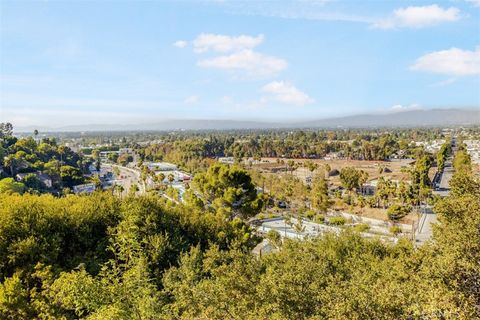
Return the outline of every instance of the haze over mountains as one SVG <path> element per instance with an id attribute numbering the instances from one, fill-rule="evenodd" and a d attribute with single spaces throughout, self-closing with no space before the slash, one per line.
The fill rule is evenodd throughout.
<path id="1" fill-rule="evenodd" d="M 179 120 L 165 120 L 143 124 L 92 124 L 52 127 L 37 127 L 33 126 L 23 127 L 16 127 L 16 132 L 28 132 L 37 129 L 46 132 L 105 131 L 125 131 L 148 130 L 157 131 L 184 130 L 217 130 L 240 129 L 264 129 L 287 128 L 337 128 L 341 127 L 350 128 L 373 127 L 406 127 L 476 125 L 480 125 L 480 108 L 472 108 L 470 109 L 432 109 L 403 111 L 388 113 L 364 114 L 314 120 L 310 121 L 288 122 L 262 122 L 258 121 L 191 119 Z"/>

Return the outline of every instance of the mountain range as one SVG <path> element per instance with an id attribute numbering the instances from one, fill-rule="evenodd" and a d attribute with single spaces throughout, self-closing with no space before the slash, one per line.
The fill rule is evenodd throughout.
<path id="1" fill-rule="evenodd" d="M 91 124 L 54 127 L 36 127 L 32 126 L 15 128 L 17 132 L 29 132 L 35 129 L 45 132 L 67 132 L 90 131 L 161 131 L 184 130 L 214 130 L 267 129 L 296 128 L 360 128 L 383 127 L 422 127 L 445 126 L 463 126 L 480 125 L 480 108 L 473 108 L 469 109 L 422 109 L 385 113 L 363 114 L 307 121 L 287 122 L 280 122 L 229 120 L 188 119 L 182 120 L 164 120 L 152 123 L 140 124 Z"/>

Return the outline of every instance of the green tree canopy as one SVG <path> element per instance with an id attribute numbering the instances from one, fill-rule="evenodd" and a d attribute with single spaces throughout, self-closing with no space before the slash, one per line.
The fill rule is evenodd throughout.
<path id="1" fill-rule="evenodd" d="M 60 175 L 63 185 L 70 188 L 76 185 L 83 183 L 84 179 L 79 169 L 71 166 L 61 166 L 60 169 Z"/>
<path id="2" fill-rule="evenodd" d="M 406 216 L 411 210 L 411 208 L 407 206 L 399 204 L 392 204 L 387 210 L 387 215 L 390 220 L 398 220 Z"/>
<path id="3" fill-rule="evenodd" d="M 197 174 L 193 181 L 193 186 L 207 202 L 219 204 L 220 207 L 226 207 L 245 216 L 251 216 L 259 212 L 263 204 L 261 199 L 258 195 L 249 175 L 246 171 L 235 166 L 230 167 L 222 164 L 215 164 L 210 167 L 207 172 Z"/>
<path id="4" fill-rule="evenodd" d="M 22 194 L 25 188 L 25 187 L 23 183 L 17 182 L 12 178 L 5 178 L 0 180 L 0 193 L 17 193 Z"/>
<path id="5" fill-rule="evenodd" d="M 312 207 L 323 213 L 327 212 L 327 211 L 331 204 L 328 193 L 328 185 L 326 180 L 324 177 L 324 172 L 316 176 L 313 181 L 311 191 L 311 197 Z"/>
<path id="6" fill-rule="evenodd" d="M 32 173 L 30 173 L 25 176 L 22 181 L 26 188 L 28 188 L 34 190 L 41 190 L 46 189 L 46 187 L 44 183 L 38 178 L 36 174 Z"/>
<path id="7" fill-rule="evenodd" d="M 358 170 L 353 167 L 346 167 L 341 170 L 340 175 L 340 179 L 343 186 L 348 190 L 354 190 L 362 185 L 366 182 L 368 178 L 368 174 L 364 171 L 362 170 Z"/>

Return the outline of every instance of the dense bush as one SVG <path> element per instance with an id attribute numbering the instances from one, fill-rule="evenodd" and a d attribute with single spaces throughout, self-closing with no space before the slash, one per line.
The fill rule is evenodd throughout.
<path id="1" fill-rule="evenodd" d="M 387 215 L 390 220 L 398 220 L 406 216 L 411 210 L 411 208 L 410 207 L 399 204 L 394 204 L 388 208 L 387 211 Z"/>
<path id="2" fill-rule="evenodd" d="M 314 222 L 319 223 L 324 223 L 325 221 L 325 216 L 321 214 L 317 214 L 316 216 L 315 214 L 314 221 Z"/>
<path id="3" fill-rule="evenodd" d="M 396 236 L 401 233 L 402 233 L 402 229 L 397 225 L 394 225 L 389 228 L 389 232 L 393 234 L 395 236 Z"/>
<path id="4" fill-rule="evenodd" d="M 358 224 L 354 226 L 354 230 L 358 232 L 365 232 L 369 230 L 370 228 L 369 224 L 365 223 L 362 223 Z"/>
<path id="5" fill-rule="evenodd" d="M 328 220 L 329 224 L 338 226 L 343 225 L 346 223 L 346 219 L 343 217 L 339 216 L 329 217 Z"/>
<path id="6" fill-rule="evenodd" d="M 35 196 L 28 194 L 22 195 L 0 195 L 0 278 L 10 276 L 17 272 L 32 272 L 37 263 L 41 263 L 61 269 L 70 269 L 82 264 L 86 265 L 88 271 L 93 272 L 98 271 L 99 264 L 104 263 L 109 256 L 107 251 L 108 241 L 108 229 L 115 226 L 120 217 L 119 206 L 120 202 L 107 194 L 99 194 L 89 197 L 68 196 L 63 198 L 55 198 L 49 195 Z"/>
<path id="7" fill-rule="evenodd" d="M 480 214 L 480 199 L 474 186 L 462 186 L 463 194 L 454 189 L 451 196 L 437 202 L 435 209 L 441 222 L 434 228 L 434 238 L 432 243 L 416 248 L 406 239 L 400 239 L 396 245 L 363 238 L 358 233 L 346 231 L 338 235 L 328 234 L 319 239 L 283 240 L 280 252 L 256 257 L 249 252 L 257 242 L 250 229 L 239 218 L 227 219 L 223 211 L 204 210 L 194 202 L 178 205 L 154 196 L 119 199 L 107 193 L 59 198 L 29 195 L 0 195 L 0 319 L 309 319 L 476 319 L 480 317 L 478 286 L 480 254 Z M 269 237 L 279 242 L 278 234 L 271 233 Z"/>

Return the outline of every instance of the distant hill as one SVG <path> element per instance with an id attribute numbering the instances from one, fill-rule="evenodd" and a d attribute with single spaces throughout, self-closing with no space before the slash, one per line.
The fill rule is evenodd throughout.
<path id="1" fill-rule="evenodd" d="M 480 108 L 475 109 L 433 109 L 402 111 L 388 113 L 364 114 L 333 118 L 329 118 L 309 121 L 293 122 L 267 122 L 224 120 L 197 120 L 193 119 L 181 120 L 167 120 L 146 124 L 121 124 L 117 125 L 113 124 L 92 124 L 57 127 L 17 127 L 16 132 L 29 132 L 35 129 L 45 132 L 52 132 L 105 131 L 129 131 L 144 130 L 161 131 L 184 130 L 216 130 L 239 129 L 263 129 L 286 128 L 351 128 L 374 127 L 411 127 L 436 126 L 480 125 Z"/>
<path id="2" fill-rule="evenodd" d="M 389 127 L 393 126 L 402 127 L 437 126 L 462 125 L 480 125 L 480 109 L 431 109 L 427 110 L 414 110 L 388 113 L 384 114 L 370 114 L 356 115 L 297 123 L 295 127 L 310 127 L 314 128 L 321 127 Z"/>
<path id="3" fill-rule="evenodd" d="M 147 131 L 161 131 L 184 130 L 216 130 L 239 129 L 254 129 L 271 128 L 276 126 L 275 124 L 266 122 L 245 121 L 223 120 L 199 120 L 187 119 L 185 120 L 165 120 L 154 123 L 138 124 L 92 124 L 65 126 L 53 128 L 41 127 L 37 129 L 40 131 L 72 132 L 89 131 L 138 131 L 142 130 Z M 20 127 L 16 128 L 16 131 L 21 132 L 28 132 L 33 131 L 36 127 L 31 126 L 27 127 Z"/>

